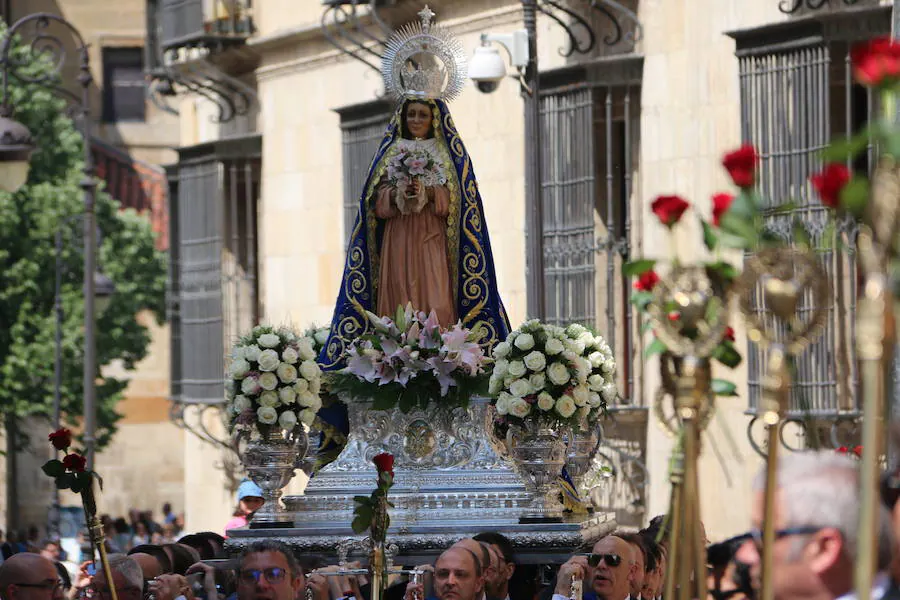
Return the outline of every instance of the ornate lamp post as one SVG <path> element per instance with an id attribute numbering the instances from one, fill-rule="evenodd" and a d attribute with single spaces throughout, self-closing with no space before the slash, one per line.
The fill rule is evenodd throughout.
<path id="1" fill-rule="evenodd" d="M 21 18 L 9 27 L 0 47 L 0 155 L 0 188 L 10 193 L 18 190 L 26 181 L 30 156 L 35 146 L 28 128 L 13 119 L 13 108 L 10 104 L 8 84 L 10 75 L 29 84 L 43 85 L 72 101 L 77 108 L 78 128 L 83 138 L 83 176 L 81 184 L 84 196 L 83 226 L 84 230 L 84 387 L 83 394 L 84 442 L 88 469 L 93 468 L 94 459 L 96 422 L 95 390 L 96 360 L 95 315 L 96 228 L 95 223 L 95 194 L 97 185 L 90 145 L 90 106 L 89 89 L 93 80 L 90 70 L 88 47 L 79 31 L 70 23 L 61 17 L 50 13 L 36 13 Z M 80 88 L 80 97 L 55 87 L 54 83 L 61 70 L 66 58 L 62 41 L 47 31 L 51 24 L 58 24 L 69 30 L 76 42 L 79 65 L 78 83 Z M 24 33 L 29 28 L 33 28 L 31 47 L 51 56 L 51 70 L 41 75 L 31 76 L 20 71 L 21 65 L 10 55 L 14 36 Z"/>

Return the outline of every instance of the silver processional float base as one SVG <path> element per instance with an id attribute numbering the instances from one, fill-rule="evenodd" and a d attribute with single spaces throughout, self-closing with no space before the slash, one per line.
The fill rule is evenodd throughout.
<path id="1" fill-rule="evenodd" d="M 396 546 L 395 564 L 420 564 L 433 561 L 437 555 L 458 540 L 483 531 L 497 531 L 510 538 L 516 549 L 517 562 L 534 564 L 563 563 L 576 549 L 588 547 L 616 527 L 612 513 L 572 514 L 559 523 L 519 523 L 532 499 L 521 476 L 516 472 L 503 447 L 488 434 L 491 423 L 489 401 L 475 398 L 467 409 L 441 410 L 431 408 L 409 412 L 370 410 L 370 402 L 348 400 L 350 427 L 347 445 L 335 461 L 323 468 L 311 479 L 303 495 L 284 497 L 288 521 L 293 520 L 293 526 L 229 531 L 228 546 L 233 553 L 260 539 L 276 539 L 288 544 L 299 554 L 317 554 L 329 558 L 365 559 L 365 554 L 355 554 L 350 548 L 361 547 L 362 536 L 354 534 L 350 526 L 353 516 L 354 496 L 371 494 L 377 477 L 371 458 L 382 451 L 394 454 L 395 482 L 390 494 L 391 507 L 388 543 Z"/>

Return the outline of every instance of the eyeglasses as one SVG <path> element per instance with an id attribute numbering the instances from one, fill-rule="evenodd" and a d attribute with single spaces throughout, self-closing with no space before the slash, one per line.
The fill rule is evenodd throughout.
<path id="1" fill-rule="evenodd" d="M 65 584 L 61 579 L 54 581 L 46 581 L 39 583 L 19 583 L 13 584 L 19 587 L 50 590 L 53 595 L 61 592 Z"/>
<path id="2" fill-rule="evenodd" d="M 774 532 L 774 537 L 776 540 L 784 537 L 796 535 L 810 535 L 818 532 L 823 528 L 812 526 L 800 526 L 781 529 Z M 757 549 L 761 549 L 763 544 L 763 531 L 757 528 L 753 528 L 745 534 L 732 539 L 735 541 L 741 541 L 752 540 Z"/>
<path id="3" fill-rule="evenodd" d="M 595 569 L 601 562 L 605 562 L 606 565 L 614 568 L 619 566 L 622 561 L 622 556 L 615 554 L 590 554 L 586 554 L 588 565 Z"/>
<path id="4" fill-rule="evenodd" d="M 239 575 L 240 582 L 248 584 L 257 584 L 263 576 L 268 583 L 274 584 L 283 581 L 287 573 L 285 569 L 274 567 L 260 570 L 242 570 Z"/>

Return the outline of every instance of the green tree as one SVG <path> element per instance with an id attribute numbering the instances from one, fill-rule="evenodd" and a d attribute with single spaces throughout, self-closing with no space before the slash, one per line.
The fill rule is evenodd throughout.
<path id="1" fill-rule="evenodd" d="M 62 297 L 65 314 L 62 347 L 62 413 L 65 424 L 77 425 L 83 410 L 83 241 L 81 220 L 70 217 L 84 212 L 82 182 L 82 140 L 67 112 L 67 103 L 46 87 L 11 79 L 10 97 L 15 119 L 29 127 L 37 143 L 27 184 L 15 194 L 0 193 L 0 414 L 9 424 L 30 416 L 52 416 L 54 384 L 54 331 L 55 233 L 63 226 L 64 236 Z M 124 210 L 105 192 L 97 191 L 96 215 L 101 241 L 97 264 L 114 282 L 117 289 L 108 309 L 97 319 L 97 367 L 119 360 L 127 371 L 146 356 L 150 340 L 149 331 L 135 319 L 138 313 L 149 309 L 161 323 L 165 313 L 166 262 L 164 254 L 156 249 L 150 223 L 132 210 Z M 101 448 L 111 440 L 119 416 L 115 409 L 128 380 L 102 376 L 97 368 L 97 448 Z M 23 72 L 32 77 L 51 72 L 48 61 L 16 46 L 14 55 L 27 64 Z"/>

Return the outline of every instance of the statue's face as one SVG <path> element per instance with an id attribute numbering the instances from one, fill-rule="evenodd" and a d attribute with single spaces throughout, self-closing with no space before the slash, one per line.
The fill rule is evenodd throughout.
<path id="1" fill-rule="evenodd" d="M 405 116 L 408 130 L 413 137 L 423 139 L 427 137 L 429 133 L 432 119 L 431 109 L 429 105 L 416 102 L 407 104 Z"/>

